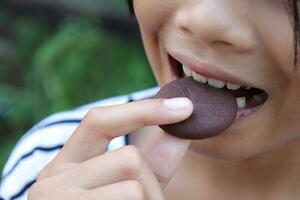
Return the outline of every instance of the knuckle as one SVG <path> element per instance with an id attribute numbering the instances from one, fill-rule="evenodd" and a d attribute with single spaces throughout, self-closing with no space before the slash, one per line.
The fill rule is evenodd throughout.
<path id="1" fill-rule="evenodd" d="M 90 109 L 86 115 L 84 119 L 84 120 L 88 125 L 93 126 L 99 122 L 99 117 L 100 109 L 99 107 L 95 107 L 95 108 Z"/>
<path id="2" fill-rule="evenodd" d="M 129 178 L 134 178 L 132 179 L 138 178 L 139 175 L 141 170 L 143 167 L 144 163 L 144 159 L 141 150 L 136 147 L 131 145 L 126 147 L 125 146 L 124 152 L 125 150 L 125 156 L 123 156 L 124 160 L 123 174 L 124 172 L 128 177 Z"/>
<path id="3" fill-rule="evenodd" d="M 105 117 L 104 111 L 105 113 L 105 108 L 101 107 L 96 107 L 91 109 L 90 109 L 84 118 L 83 121 L 82 125 L 89 128 L 89 129 L 96 130 L 100 128 L 101 128 L 101 133 L 103 133 L 99 135 L 101 135 L 106 132 L 106 129 L 107 125 L 105 121 Z M 113 138 L 109 138 L 107 139 L 111 139 Z"/>
<path id="4" fill-rule="evenodd" d="M 136 181 L 129 181 L 129 183 L 127 185 L 127 190 L 131 200 L 144 200 L 146 199 L 146 195 L 144 187 L 140 182 Z"/>

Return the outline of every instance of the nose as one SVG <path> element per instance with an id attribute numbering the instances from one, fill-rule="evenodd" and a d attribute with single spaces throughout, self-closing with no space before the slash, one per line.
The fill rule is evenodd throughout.
<path id="1" fill-rule="evenodd" d="M 229 47 L 237 51 L 249 51 L 253 47 L 255 40 L 253 28 L 252 29 L 249 20 L 247 22 L 247 10 L 237 9 L 233 7 L 235 4 L 231 2 L 227 4 L 225 0 L 201 0 L 190 4 L 186 4 L 176 12 L 175 19 L 175 25 L 183 34 L 207 45 L 217 47 Z"/>

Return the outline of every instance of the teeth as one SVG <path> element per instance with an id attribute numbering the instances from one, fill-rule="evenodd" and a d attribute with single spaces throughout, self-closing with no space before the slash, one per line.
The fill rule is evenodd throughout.
<path id="1" fill-rule="evenodd" d="M 226 83 L 222 81 L 217 80 L 209 78 L 208 79 L 208 84 L 211 86 L 218 88 L 223 88 L 224 87 Z"/>
<path id="2" fill-rule="evenodd" d="M 208 78 L 193 71 L 189 68 L 183 65 L 182 64 L 184 75 L 185 73 L 185 77 L 192 76 L 194 80 L 205 84 L 207 83 L 211 86 L 217 88 L 224 88 L 225 84 L 227 88 L 228 89 L 233 90 L 237 90 L 242 87 L 245 87 L 246 89 L 246 86 L 242 86 L 240 85 L 222 81 L 210 78 Z M 251 89 L 251 87 L 247 87 L 247 89 Z"/>
<path id="3" fill-rule="evenodd" d="M 192 76 L 192 70 L 183 65 L 183 71 L 186 76 Z"/>
<path id="4" fill-rule="evenodd" d="M 205 84 L 206 82 L 207 84 L 208 79 L 205 77 L 201 75 L 194 72 L 192 72 L 193 79 L 197 81 Z"/>
<path id="5" fill-rule="evenodd" d="M 241 85 L 230 83 L 226 83 L 226 87 L 231 90 L 237 90 L 242 87 Z"/>
<path id="6" fill-rule="evenodd" d="M 246 104 L 246 97 L 238 97 L 240 98 L 236 98 L 237 104 L 239 109 L 240 108 L 245 108 Z"/>

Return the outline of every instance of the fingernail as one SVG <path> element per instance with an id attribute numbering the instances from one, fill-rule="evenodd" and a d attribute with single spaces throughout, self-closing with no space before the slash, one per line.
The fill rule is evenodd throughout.
<path id="1" fill-rule="evenodd" d="M 190 100 L 186 98 L 173 98 L 171 99 L 165 99 L 163 102 L 163 103 L 168 109 L 175 110 L 182 110 L 188 108 L 190 105 Z"/>

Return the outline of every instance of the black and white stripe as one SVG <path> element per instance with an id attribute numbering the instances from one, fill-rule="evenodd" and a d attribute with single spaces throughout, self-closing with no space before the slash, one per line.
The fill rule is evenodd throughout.
<path id="1" fill-rule="evenodd" d="M 80 123 L 82 119 L 91 108 L 99 106 L 103 106 L 123 104 L 129 102 L 149 98 L 153 96 L 158 90 L 158 88 L 153 88 L 126 95 L 110 98 L 82 106 L 76 109 L 55 114 L 43 120 L 26 133 L 19 141 L 12 152 L 4 168 L 0 188 L 0 196 L 6 200 L 23 200 L 27 199 L 27 193 L 30 186 L 34 183 L 38 173 L 54 158 Z M 116 138 L 109 144 L 108 152 L 128 144 L 128 136 Z"/>

